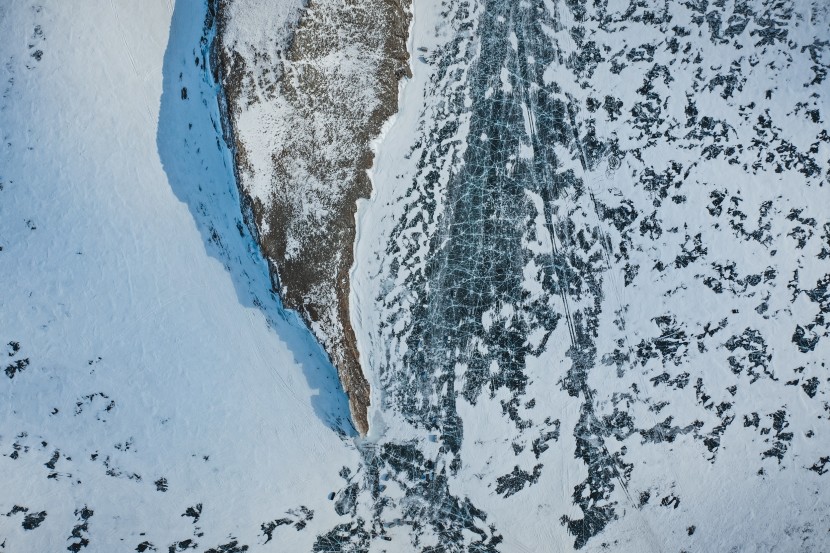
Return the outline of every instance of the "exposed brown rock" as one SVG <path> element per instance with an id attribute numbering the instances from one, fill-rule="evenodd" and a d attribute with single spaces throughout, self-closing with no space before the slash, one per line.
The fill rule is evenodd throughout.
<path id="1" fill-rule="evenodd" d="M 303 10 L 287 51 L 270 52 L 266 46 L 247 57 L 222 41 L 231 3 L 245 0 L 219 0 L 216 5 L 218 20 L 218 69 L 227 105 L 226 136 L 232 137 L 238 185 L 263 253 L 270 263 L 273 281 L 286 306 L 299 312 L 328 352 L 348 396 L 354 425 L 362 435 L 368 431 L 367 410 L 371 393 L 360 364 L 354 332 L 349 319 L 349 273 L 353 260 L 356 200 L 370 196 L 371 184 L 365 171 L 374 163 L 369 143 L 379 133 L 384 122 L 397 111 L 398 81 L 409 74 L 406 40 L 410 16 L 408 0 L 314 0 Z M 250 138 L 262 129 L 239 125 L 244 110 L 262 103 L 279 121 L 269 123 L 278 135 L 268 159 L 248 146 Z M 268 195 L 262 196 L 263 181 L 267 184 Z"/>

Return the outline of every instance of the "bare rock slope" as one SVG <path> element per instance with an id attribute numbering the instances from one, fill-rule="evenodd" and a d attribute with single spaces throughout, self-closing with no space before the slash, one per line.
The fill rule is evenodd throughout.
<path id="1" fill-rule="evenodd" d="M 356 200 L 370 195 L 371 184 L 365 171 L 372 166 L 371 140 L 378 135 L 384 122 L 397 111 L 398 81 L 409 72 L 406 39 L 410 16 L 408 0 L 315 0 L 304 6 L 293 0 L 264 4 L 255 0 L 217 0 L 215 7 L 218 23 L 216 46 L 218 77 L 224 88 L 226 112 L 225 131 L 235 146 L 235 167 L 247 217 L 270 264 L 273 281 L 286 306 L 299 312 L 328 352 L 348 396 L 354 425 L 363 434 L 368 428 L 366 412 L 369 402 L 369 384 L 362 373 L 349 316 L 349 273 L 353 258 Z M 258 28 L 271 28 L 274 33 L 251 34 L 250 18 L 259 18 Z M 265 17 L 272 25 L 260 24 Z"/>

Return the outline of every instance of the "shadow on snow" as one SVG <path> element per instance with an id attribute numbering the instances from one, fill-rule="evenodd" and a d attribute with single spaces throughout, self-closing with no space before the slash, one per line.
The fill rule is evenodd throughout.
<path id="1" fill-rule="evenodd" d="M 207 253 L 221 262 L 233 282 L 239 302 L 247 308 L 256 307 L 265 315 L 270 327 L 288 347 L 312 389 L 317 393 L 310 398 L 315 413 L 326 425 L 341 434 L 356 435 L 349 416 L 347 400 L 334 368 L 320 346 L 296 314 L 284 309 L 278 296 L 273 292 L 266 263 L 242 218 L 239 196 L 232 170 L 232 157 L 223 139 L 217 97 L 219 91 L 210 74 L 209 60 L 205 59 L 209 46 L 211 30 L 205 25 L 207 8 L 206 2 L 176 2 L 163 64 L 163 88 L 158 119 L 157 146 L 162 165 L 174 194 L 187 205 L 202 236 Z"/>

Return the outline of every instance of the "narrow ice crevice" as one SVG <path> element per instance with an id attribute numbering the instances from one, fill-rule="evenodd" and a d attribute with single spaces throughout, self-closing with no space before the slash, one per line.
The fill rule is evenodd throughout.
<path id="1" fill-rule="evenodd" d="M 384 122 L 379 133 L 369 144 L 374 162 L 366 171 L 371 185 L 370 198 L 357 200 L 357 209 L 355 213 L 355 237 L 353 245 L 353 262 L 349 275 L 350 288 L 349 295 L 349 317 L 355 333 L 358 356 L 364 375 L 370 386 L 370 402 L 367 415 L 369 428 L 365 437 L 368 441 L 375 442 L 384 435 L 386 427 L 382 413 L 384 395 L 378 373 L 381 351 L 374 332 L 379 326 L 375 318 L 379 312 L 374 307 L 371 279 L 380 274 L 380 267 L 374 266 L 368 257 L 371 244 L 379 245 L 385 235 L 378 232 L 382 220 L 390 215 L 384 202 L 394 190 L 394 181 L 379 173 L 377 169 L 384 151 L 395 146 L 396 134 L 396 124 L 402 112 L 420 102 L 412 82 L 416 79 L 416 58 L 414 33 L 418 14 L 414 1 L 410 7 L 411 15 L 407 31 L 406 46 L 411 77 L 404 76 L 398 81 L 397 111 Z"/>

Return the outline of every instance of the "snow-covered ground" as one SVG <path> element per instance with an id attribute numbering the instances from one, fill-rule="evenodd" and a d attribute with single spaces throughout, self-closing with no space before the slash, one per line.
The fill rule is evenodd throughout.
<path id="1" fill-rule="evenodd" d="M 241 220 L 229 153 L 220 139 L 216 95 L 202 52 L 206 5 L 196 1 L 101 2 L 0 2 L 2 99 L 0 103 L 0 340 L 5 371 L 0 376 L 0 550 L 16 553 L 74 550 L 110 552 L 153 546 L 159 551 L 196 549 L 296 551 L 310 550 L 314 534 L 298 531 L 309 518 L 330 528 L 338 518 L 327 495 L 343 483 L 338 471 L 358 458 L 349 438 L 348 409 L 335 372 L 310 334 L 271 294 L 267 269 Z"/>

